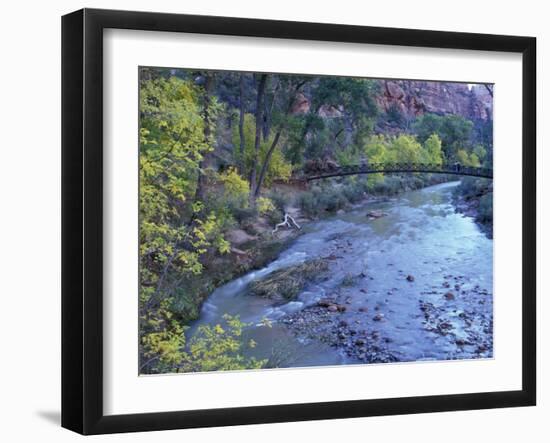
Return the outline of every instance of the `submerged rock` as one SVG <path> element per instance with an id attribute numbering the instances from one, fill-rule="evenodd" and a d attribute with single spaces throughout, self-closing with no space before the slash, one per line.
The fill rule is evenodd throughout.
<path id="1" fill-rule="evenodd" d="M 379 210 L 374 210 L 367 212 L 366 216 L 370 219 L 377 219 L 388 215 L 387 213 Z"/>
<path id="2" fill-rule="evenodd" d="M 455 298 L 454 294 L 452 292 L 448 292 L 444 294 L 444 298 L 449 301 L 454 300 Z"/>

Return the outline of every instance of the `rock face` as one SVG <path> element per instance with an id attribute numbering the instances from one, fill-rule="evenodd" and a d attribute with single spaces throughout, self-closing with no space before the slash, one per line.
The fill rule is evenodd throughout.
<path id="1" fill-rule="evenodd" d="M 452 114 L 457 114 L 472 120 L 485 120 L 492 119 L 493 106 L 492 96 L 492 85 L 488 85 L 491 91 L 484 84 L 475 84 L 470 87 L 464 83 L 430 82 L 422 81 L 384 80 L 379 80 L 380 92 L 377 98 L 377 102 L 381 110 L 387 111 L 395 109 L 405 116 L 411 118 L 426 113 L 433 113 L 441 115 Z"/>
<path id="2" fill-rule="evenodd" d="M 302 114 L 306 114 L 309 112 L 310 108 L 310 101 L 304 94 L 300 93 L 296 95 L 296 97 L 292 106 L 291 110 L 291 114 L 296 115 Z"/>
<path id="3" fill-rule="evenodd" d="M 389 80 L 376 80 L 380 89 L 375 100 L 381 112 L 396 112 L 407 120 L 411 120 L 425 113 L 432 113 L 440 115 L 459 115 L 471 120 L 491 120 L 493 116 L 493 85 L 429 81 Z M 299 93 L 296 98 L 291 108 L 291 115 L 302 115 L 315 111 L 312 107 L 311 98 L 304 93 Z M 316 111 L 321 118 L 326 119 L 340 118 L 346 114 L 343 105 L 335 106 L 323 103 Z"/>

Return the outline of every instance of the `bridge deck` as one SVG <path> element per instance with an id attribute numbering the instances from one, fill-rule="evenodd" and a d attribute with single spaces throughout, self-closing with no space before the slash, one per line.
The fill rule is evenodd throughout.
<path id="1" fill-rule="evenodd" d="M 379 164 L 353 165 L 343 166 L 329 170 L 317 172 L 313 174 L 306 175 L 305 179 L 309 181 L 341 176 L 345 176 L 362 174 L 385 173 L 430 173 L 447 174 L 479 177 L 493 179 L 493 170 L 488 168 L 465 166 L 457 164 L 444 164 L 440 165 L 432 164 L 422 164 L 418 163 L 414 164 L 392 163 L 394 164 Z"/>

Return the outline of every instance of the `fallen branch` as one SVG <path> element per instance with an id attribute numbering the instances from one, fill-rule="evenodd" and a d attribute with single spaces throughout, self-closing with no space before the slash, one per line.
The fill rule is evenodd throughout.
<path id="1" fill-rule="evenodd" d="M 292 228 L 293 226 L 299 230 L 302 227 L 287 213 L 285 213 L 284 217 L 283 222 L 277 224 L 272 232 L 272 234 L 276 233 L 280 227 L 285 227 Z"/>

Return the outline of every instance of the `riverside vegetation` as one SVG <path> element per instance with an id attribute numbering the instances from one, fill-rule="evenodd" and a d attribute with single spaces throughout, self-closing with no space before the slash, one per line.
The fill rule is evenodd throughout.
<path id="1" fill-rule="evenodd" d="M 312 221 L 353 209 L 365 201 L 389 197 L 451 179 L 437 174 L 377 174 L 319 181 L 306 189 L 293 179 L 306 171 L 331 163 L 341 165 L 356 164 L 366 159 L 372 162 L 434 163 L 452 161 L 471 166 L 492 165 L 492 115 L 472 115 L 441 110 L 418 109 L 403 105 L 401 96 L 384 81 L 354 78 L 202 71 L 178 69 L 140 68 L 140 104 L 139 161 L 140 195 L 140 255 L 139 334 L 140 373 L 147 374 L 277 367 L 271 359 L 254 356 L 256 341 L 246 336 L 247 323 L 237 314 L 224 313 L 216 324 L 199 324 L 190 335 L 189 329 L 200 316 L 203 303 L 215 289 L 251 271 L 265 267 L 290 246 Z M 266 298 L 277 304 L 292 300 L 311 283 L 326 278 L 332 256 L 318 257 L 275 271 L 249 285 L 250 296 Z M 456 206 L 488 227 L 492 221 L 492 186 L 484 179 L 463 179 L 455 193 Z M 273 230 L 283 221 L 287 213 L 304 228 Z M 327 310 L 344 311 L 345 305 L 327 301 Z M 342 287 L 353 286 L 357 275 L 344 276 Z M 475 85 L 476 95 L 486 85 Z M 414 82 L 401 82 L 403 90 Z M 418 101 L 423 91 L 414 89 Z M 471 91 L 473 103 L 479 102 Z"/>

